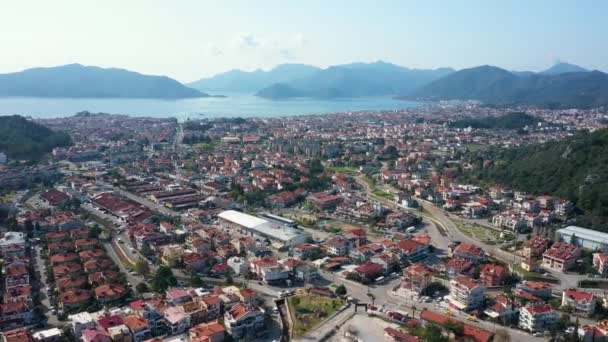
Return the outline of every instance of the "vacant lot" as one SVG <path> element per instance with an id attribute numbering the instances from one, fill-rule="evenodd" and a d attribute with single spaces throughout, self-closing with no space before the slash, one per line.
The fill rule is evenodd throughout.
<path id="1" fill-rule="evenodd" d="M 336 298 L 330 298 L 321 296 L 309 295 L 298 295 L 289 298 L 288 303 L 292 321 L 293 321 L 293 332 L 296 337 L 304 335 L 307 332 L 319 325 L 321 322 L 329 317 L 345 304 L 343 300 Z"/>

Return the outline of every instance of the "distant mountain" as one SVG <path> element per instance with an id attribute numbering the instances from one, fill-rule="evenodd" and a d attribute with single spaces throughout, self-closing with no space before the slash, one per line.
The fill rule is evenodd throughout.
<path id="1" fill-rule="evenodd" d="M 582 67 L 573 64 L 565 63 L 557 63 L 548 69 L 540 72 L 541 74 L 550 75 L 556 75 L 565 73 L 576 72 L 587 72 L 588 70 Z"/>
<path id="2" fill-rule="evenodd" d="M 12 116 L 0 116 L 0 152 L 7 154 L 9 158 L 22 159 L 36 159 L 46 153 L 50 152 L 54 147 L 67 146 L 71 144 L 70 136 L 66 133 L 53 131 L 47 127 L 29 120 L 17 115 Z"/>
<path id="3" fill-rule="evenodd" d="M 258 70 L 250 72 L 239 70 L 232 70 L 209 78 L 205 78 L 188 84 L 190 87 L 204 91 L 224 91 L 247 92 L 254 92 L 267 87 L 275 83 L 287 82 L 292 80 L 306 77 L 320 70 L 320 68 L 308 65 L 300 64 L 281 64 L 268 71 Z"/>
<path id="4" fill-rule="evenodd" d="M 481 66 L 455 72 L 435 81 L 400 98 L 409 99 L 443 100 L 458 99 L 470 99 L 479 100 L 489 104 L 520 104 L 559 108 L 586 108 L 608 105 L 608 74 L 597 71 L 585 72 L 573 72 L 554 75 L 538 74 L 531 74 L 527 76 L 521 76 L 500 68 L 491 66 Z"/>
<path id="5" fill-rule="evenodd" d="M 189 88 L 174 80 L 165 76 L 149 76 L 122 69 L 110 68 L 102 68 L 77 64 L 71 64 L 57 67 L 27 69 L 17 73 L 0 74 L 0 96 L 62 97 L 83 98 L 159 98 L 168 99 L 202 97 L 210 96 L 197 90 Z"/>
<path id="6" fill-rule="evenodd" d="M 410 69 L 379 61 L 375 63 L 356 63 L 329 67 L 302 78 L 270 86 L 259 91 L 256 95 L 272 99 L 284 99 L 292 97 L 306 97 L 332 99 L 330 98 L 376 96 L 403 94 L 451 73 L 453 69 L 445 68 L 432 70 Z"/>

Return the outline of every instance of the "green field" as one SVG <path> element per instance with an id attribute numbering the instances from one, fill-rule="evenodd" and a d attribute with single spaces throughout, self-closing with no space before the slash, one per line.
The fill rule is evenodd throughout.
<path id="1" fill-rule="evenodd" d="M 475 224 L 468 224 L 461 222 L 455 222 L 459 230 L 464 234 L 479 241 L 489 242 L 493 242 L 501 240 L 499 232 L 493 229 L 485 227 Z"/>
<path id="2" fill-rule="evenodd" d="M 343 173 L 353 175 L 358 173 L 359 172 L 357 168 L 353 166 L 339 166 L 341 167 L 335 166 L 337 167 L 330 167 L 327 169 L 335 173 Z"/>
<path id="3" fill-rule="evenodd" d="M 289 310 L 291 314 L 291 319 L 293 323 L 293 333 L 294 337 L 304 336 L 309 331 L 317 326 L 323 321 L 329 317 L 345 304 L 344 300 L 336 298 L 330 298 L 321 296 L 309 295 L 298 295 L 289 298 L 288 300 Z"/>
<path id="4" fill-rule="evenodd" d="M 377 189 L 373 191 L 373 195 L 389 200 L 393 200 L 395 196 L 385 191 Z"/>

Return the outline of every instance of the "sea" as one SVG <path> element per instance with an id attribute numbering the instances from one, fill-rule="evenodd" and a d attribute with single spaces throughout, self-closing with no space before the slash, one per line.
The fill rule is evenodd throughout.
<path id="1" fill-rule="evenodd" d="M 394 110 L 415 107 L 424 104 L 419 102 L 396 100 L 390 97 L 371 97 L 325 100 L 303 98 L 284 100 L 270 100 L 258 97 L 251 94 L 237 93 L 224 93 L 225 97 L 216 97 L 170 100 L 148 99 L 92 98 L 46 98 L 24 97 L 0 97 L 0 115 L 12 115 L 16 114 L 34 118 L 53 118 L 70 116 L 82 111 L 97 113 L 125 114 L 131 116 L 162 117 L 174 117 L 180 120 L 228 117 L 270 117 L 320 114 L 369 110 Z"/>

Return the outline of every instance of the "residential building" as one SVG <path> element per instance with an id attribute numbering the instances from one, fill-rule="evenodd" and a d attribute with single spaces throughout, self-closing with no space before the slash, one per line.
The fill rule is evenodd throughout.
<path id="1" fill-rule="evenodd" d="M 498 286 L 503 284 L 506 274 L 506 270 L 503 266 L 495 264 L 484 264 L 481 269 L 480 274 L 480 280 L 483 285 L 488 286 Z"/>
<path id="2" fill-rule="evenodd" d="M 483 249 L 473 244 L 469 243 L 465 243 L 463 242 L 454 247 L 451 248 L 451 257 L 455 258 L 464 259 L 468 260 L 474 263 L 480 263 L 486 259 L 486 255 Z"/>
<path id="3" fill-rule="evenodd" d="M 485 301 L 485 288 L 478 282 L 466 276 L 458 276 L 450 281 L 450 289 L 449 304 L 461 310 L 466 311 L 479 307 Z"/>
<path id="4" fill-rule="evenodd" d="M 519 324 L 518 324 L 520 328 L 531 332 L 543 332 L 550 329 L 553 325 L 557 323 L 561 315 L 548 304 L 531 304 L 520 309 Z"/>
<path id="5" fill-rule="evenodd" d="M 174 335 L 186 332 L 190 327 L 191 324 L 189 315 L 185 313 L 181 307 L 169 307 L 164 310 L 163 315 L 166 322 L 167 327 L 170 334 Z"/>
<path id="6" fill-rule="evenodd" d="M 264 328 L 264 315 L 261 310 L 254 307 L 241 304 L 238 304 L 224 314 L 224 323 L 227 333 L 231 335 L 235 339 L 240 339 L 246 336 L 255 336 Z"/>
<path id="7" fill-rule="evenodd" d="M 563 290 L 562 297 L 562 306 L 572 306 L 574 309 L 576 314 L 580 314 L 582 315 L 589 316 L 594 313 L 596 305 L 596 298 L 592 293 L 580 291 L 574 289 Z"/>
<path id="8" fill-rule="evenodd" d="M 576 246 L 568 243 L 562 242 L 556 242 L 547 250 L 543 254 L 543 266 L 546 267 L 563 272 L 568 270 L 574 266 L 577 260 L 580 256 L 580 249 Z"/>
<path id="9" fill-rule="evenodd" d="M 225 330 L 224 326 L 216 321 L 212 321 L 214 322 L 202 323 L 197 325 L 191 328 L 188 333 L 190 338 L 190 342 L 223 342 L 225 335 Z"/>
<path id="10" fill-rule="evenodd" d="M 420 263 L 416 263 L 408 267 L 403 270 L 403 278 L 401 284 L 401 288 L 419 294 L 432 282 L 433 270 L 427 266 Z"/>

